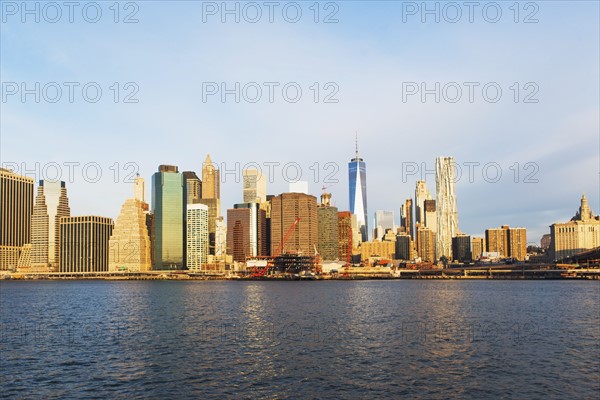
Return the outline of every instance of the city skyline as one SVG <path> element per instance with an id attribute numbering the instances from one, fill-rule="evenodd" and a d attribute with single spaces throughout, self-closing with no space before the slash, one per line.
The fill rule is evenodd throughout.
<path id="1" fill-rule="evenodd" d="M 61 178 L 69 184 L 73 215 L 96 213 L 116 218 L 123 200 L 129 196 L 129 185 L 123 179 L 137 171 L 148 180 L 158 164 L 177 164 L 181 171 L 200 171 L 205 154 L 210 153 L 213 160 L 232 169 L 235 163 L 292 162 L 302 164 L 303 180 L 309 180 L 311 193 L 318 196 L 325 176 L 334 170 L 323 168 L 327 162 L 336 163 L 338 184 L 331 186 L 332 200 L 339 209 L 348 209 L 346 165 L 353 153 L 355 131 L 361 138 L 360 150 L 369 167 L 369 210 L 394 210 L 414 193 L 414 181 L 421 179 L 422 162 L 431 172 L 436 156 L 453 155 L 464 171 L 457 185 L 461 231 L 480 234 L 489 226 L 524 225 L 535 239 L 547 232 L 549 225 L 570 215 L 572 202 L 586 192 L 593 209 L 600 209 L 598 174 L 598 23 L 598 3 L 543 2 L 536 24 L 513 23 L 511 10 L 503 9 L 503 20 L 494 25 L 481 20 L 422 24 L 418 14 L 403 22 L 401 2 L 379 2 L 375 8 L 359 2 L 341 2 L 336 24 L 314 24 L 307 9 L 300 23 L 222 23 L 217 15 L 202 23 L 200 3 L 188 2 L 174 7 L 158 2 L 140 3 L 139 24 L 77 23 L 69 24 L 22 24 L 17 15 L 1 25 L 3 42 L 24 44 L 2 47 L 2 81 L 9 82 L 80 82 L 97 81 L 103 88 L 103 99 L 96 104 L 82 101 L 80 96 L 71 104 L 66 97 L 57 104 L 11 96 L 1 106 L 2 163 L 24 163 L 29 170 L 52 163 L 79 162 L 73 182 L 68 182 L 68 168 L 63 166 Z M 213 100 L 202 101 L 202 82 L 227 82 L 230 89 L 234 82 L 297 82 L 302 85 L 303 99 L 295 104 L 278 99 L 256 103 Z M 435 82 L 499 82 L 504 94 L 498 103 L 483 102 L 479 89 L 474 102 L 436 103 L 431 95 L 424 104 L 417 95 L 402 102 L 402 82 L 426 82 L 431 89 Z M 536 82 L 538 103 L 513 103 L 511 85 L 519 83 Z M 138 103 L 114 103 L 109 85 L 136 82 Z M 327 81 L 338 84 L 337 103 L 313 103 L 312 83 L 319 82 L 323 97 Z M 242 202 L 238 187 L 229 176 L 222 187 L 222 207 Z M 102 177 L 95 183 L 83 181 L 81 168 L 92 161 L 101 165 Z M 486 163 L 498 163 L 503 175 L 497 184 L 484 181 L 481 170 Z M 279 166 L 273 183 L 268 182 L 270 194 L 286 191 Z M 403 181 L 402 163 L 414 163 L 419 171 Z M 474 183 L 469 182 L 467 163 L 476 162 Z M 166 24 L 179 28 L 153 36 Z M 310 167 L 320 163 L 317 183 Z M 143 40 L 148 37 L 154 38 L 151 50 Z M 427 175 L 428 187 L 433 190 L 433 176 Z M 524 182 L 531 173 L 538 183 Z"/>

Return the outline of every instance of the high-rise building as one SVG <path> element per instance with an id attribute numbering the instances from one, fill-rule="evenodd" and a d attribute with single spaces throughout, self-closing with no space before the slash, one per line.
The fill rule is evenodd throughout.
<path id="1" fill-rule="evenodd" d="M 142 203 L 146 204 L 145 180 L 141 177 L 140 178 L 139 173 L 134 179 L 134 198 Z"/>
<path id="2" fill-rule="evenodd" d="M 415 195 L 415 201 L 414 205 L 415 211 L 415 225 L 420 224 L 421 226 L 425 226 L 425 204 L 424 204 L 426 200 L 432 200 L 431 195 L 426 185 L 426 181 L 420 180 L 416 182 Z"/>
<path id="3" fill-rule="evenodd" d="M 187 204 L 186 211 L 187 220 L 186 223 L 186 265 L 189 270 L 194 271 L 201 271 L 203 266 L 207 264 L 208 260 L 208 248 L 209 244 L 208 237 L 208 206 L 201 204 Z"/>
<path id="4" fill-rule="evenodd" d="M 527 243 L 526 238 L 526 228 L 510 228 L 507 224 L 499 228 L 491 228 L 486 230 L 485 234 L 486 252 L 497 252 L 500 257 L 509 257 L 520 261 L 525 260 Z"/>
<path id="5" fill-rule="evenodd" d="M 70 211 L 65 183 L 61 181 L 56 181 L 40 180 L 33 210 L 31 226 L 31 242 L 32 246 L 31 261 L 31 270 L 43 272 L 48 271 L 57 271 L 59 262 L 60 236 L 60 226 L 61 218 L 70 216 Z"/>
<path id="6" fill-rule="evenodd" d="M 0 270 L 11 270 L 17 267 L 23 246 L 30 243 L 31 237 L 31 220 L 33 209 L 33 200 L 34 182 L 33 178 L 18 175 L 6 169 L 0 168 Z"/>
<path id="7" fill-rule="evenodd" d="M 146 223 L 146 212 L 145 208 L 146 204 L 139 200 L 134 198 L 126 200 L 122 206 L 111 236 L 109 242 L 109 252 L 108 271 L 115 271 L 144 272 L 151 270 L 151 252 L 150 237 Z"/>
<path id="8" fill-rule="evenodd" d="M 314 249 L 318 244 L 318 225 L 317 202 L 314 196 L 301 193 L 284 193 L 272 198 L 271 217 L 271 255 L 273 255 L 282 243 L 285 235 L 297 218 L 301 218 L 299 222 L 280 252 L 282 253 L 289 252 L 293 253 L 300 252 L 304 255 L 314 255 Z"/>
<path id="9" fill-rule="evenodd" d="M 266 203 L 266 177 L 261 170 L 255 169 L 246 169 L 242 171 L 243 179 L 243 202 L 246 203 L 260 203 L 258 204 Z"/>
<path id="10" fill-rule="evenodd" d="M 405 202 L 401 207 L 400 214 L 401 212 L 401 227 L 404 228 L 404 232 L 408 234 L 412 238 L 414 237 L 414 233 L 413 228 L 414 228 L 413 217 L 413 210 L 412 199 L 408 198 Z"/>
<path id="11" fill-rule="evenodd" d="M 412 241 L 410 236 L 406 233 L 402 233 L 397 235 L 396 234 L 395 251 L 395 259 L 402 260 L 412 260 Z"/>
<path id="12" fill-rule="evenodd" d="M 453 260 L 461 262 L 468 262 L 472 261 L 471 242 L 471 236 L 463 234 L 459 234 L 452 238 L 452 248 Z"/>
<path id="13" fill-rule="evenodd" d="M 374 224 L 375 226 L 374 239 L 378 240 L 382 240 L 383 237 L 388 229 L 395 231 L 396 227 L 394 221 L 394 213 L 391 211 L 376 210 L 375 215 L 375 220 Z"/>
<path id="14" fill-rule="evenodd" d="M 431 263 L 435 262 L 435 233 L 427 227 L 423 226 L 419 226 L 416 233 L 417 239 L 417 252 L 422 261 Z"/>
<path id="15" fill-rule="evenodd" d="M 227 209 L 227 254 L 232 255 L 235 262 L 245 262 L 247 257 L 267 256 L 267 233 L 266 214 L 265 210 L 261 209 L 259 204 L 255 202 L 235 204 L 233 209 Z"/>
<path id="16" fill-rule="evenodd" d="M 579 209 L 575 216 L 569 221 L 565 223 L 555 223 L 550 226 L 551 233 L 550 250 L 550 256 L 552 260 L 560 260 L 586 250 L 600 246 L 600 215 L 595 216 L 589 206 L 587 198 L 583 194 Z"/>
<path id="17" fill-rule="evenodd" d="M 485 242 L 484 238 L 477 237 L 473 237 L 472 240 L 472 258 L 475 260 L 480 259 L 482 255 L 486 248 L 485 247 Z"/>
<path id="18" fill-rule="evenodd" d="M 216 164 L 212 162 L 210 155 L 207 155 L 203 163 L 202 170 L 202 187 L 201 187 L 203 199 L 220 199 L 220 172 Z M 217 215 L 220 216 L 220 209 Z"/>
<path id="19" fill-rule="evenodd" d="M 435 234 L 437 231 L 437 222 L 436 201 L 434 200 L 424 200 L 424 226 L 430 229 Z"/>
<path id="20" fill-rule="evenodd" d="M 455 162 L 453 157 L 440 157 L 436 159 L 436 206 L 437 220 L 436 243 L 436 255 L 438 258 L 445 257 L 450 261 L 452 258 L 452 238 L 458 234 L 458 215 L 456 202 L 455 185 L 456 181 L 455 172 Z"/>
<path id="21" fill-rule="evenodd" d="M 366 163 L 359 157 L 358 148 L 358 142 L 356 142 L 356 150 L 355 157 L 348 163 L 349 177 L 349 198 L 350 210 L 357 218 L 361 240 L 364 242 L 368 241 L 367 193 L 366 170 Z"/>
<path id="22" fill-rule="evenodd" d="M 94 216 L 80 216 L 76 217 L 63 217 L 60 221 L 60 257 L 59 268 L 60 272 L 99 272 L 108 271 L 109 257 L 109 241 L 113 228 L 113 220 L 110 218 Z"/>
<path id="23" fill-rule="evenodd" d="M 338 212 L 338 257 L 340 261 L 346 262 L 350 262 L 352 256 L 353 244 L 352 219 L 353 215 L 348 211 Z"/>
<path id="24" fill-rule="evenodd" d="M 321 196 L 321 203 L 318 208 L 318 251 L 322 260 L 334 260 L 338 258 L 339 254 L 339 243 L 338 220 L 338 209 L 330 205 L 331 194 L 327 193 L 323 193 Z"/>
<path id="25" fill-rule="evenodd" d="M 185 184 L 182 174 L 178 172 L 177 166 L 161 165 L 152 178 L 152 199 L 153 227 L 152 232 L 153 246 L 153 269 L 157 270 L 170 269 L 182 269 L 185 265 L 186 258 L 185 253 L 185 241 L 186 229 L 185 225 L 186 211 Z"/>
<path id="26" fill-rule="evenodd" d="M 202 183 L 195 172 L 191 171 L 183 171 L 183 178 L 185 182 L 186 196 L 186 204 L 197 204 L 202 197 Z"/>

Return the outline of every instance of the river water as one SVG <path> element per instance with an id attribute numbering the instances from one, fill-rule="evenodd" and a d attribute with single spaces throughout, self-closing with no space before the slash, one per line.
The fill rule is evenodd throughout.
<path id="1" fill-rule="evenodd" d="M 392 281 L 313 281 L 309 282 L 167 281 L 4 281 L 0 283 L 0 396 L 10 398 L 382 398 L 439 399 L 456 398 L 593 399 L 600 393 L 600 284 L 589 281 L 453 281 L 396 280 Z"/>

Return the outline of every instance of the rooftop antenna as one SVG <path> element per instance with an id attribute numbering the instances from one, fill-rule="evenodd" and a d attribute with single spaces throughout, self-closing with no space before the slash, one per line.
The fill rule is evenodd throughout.
<path id="1" fill-rule="evenodd" d="M 356 130 L 355 133 L 356 136 L 355 137 L 356 153 L 356 155 L 357 160 L 359 156 L 358 149 L 358 135 Z"/>

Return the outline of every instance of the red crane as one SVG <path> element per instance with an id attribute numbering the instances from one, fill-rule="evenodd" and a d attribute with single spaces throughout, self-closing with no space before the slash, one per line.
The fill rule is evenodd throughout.
<path id="1" fill-rule="evenodd" d="M 267 264 L 264 268 L 259 271 L 256 265 L 253 270 L 252 277 L 263 277 L 269 269 L 273 267 L 274 263 L 274 259 L 279 256 L 285 244 L 289 239 L 294 230 L 298 224 L 301 218 L 297 218 L 288 229 L 282 241 L 278 247 L 272 255 L 267 260 Z"/>

